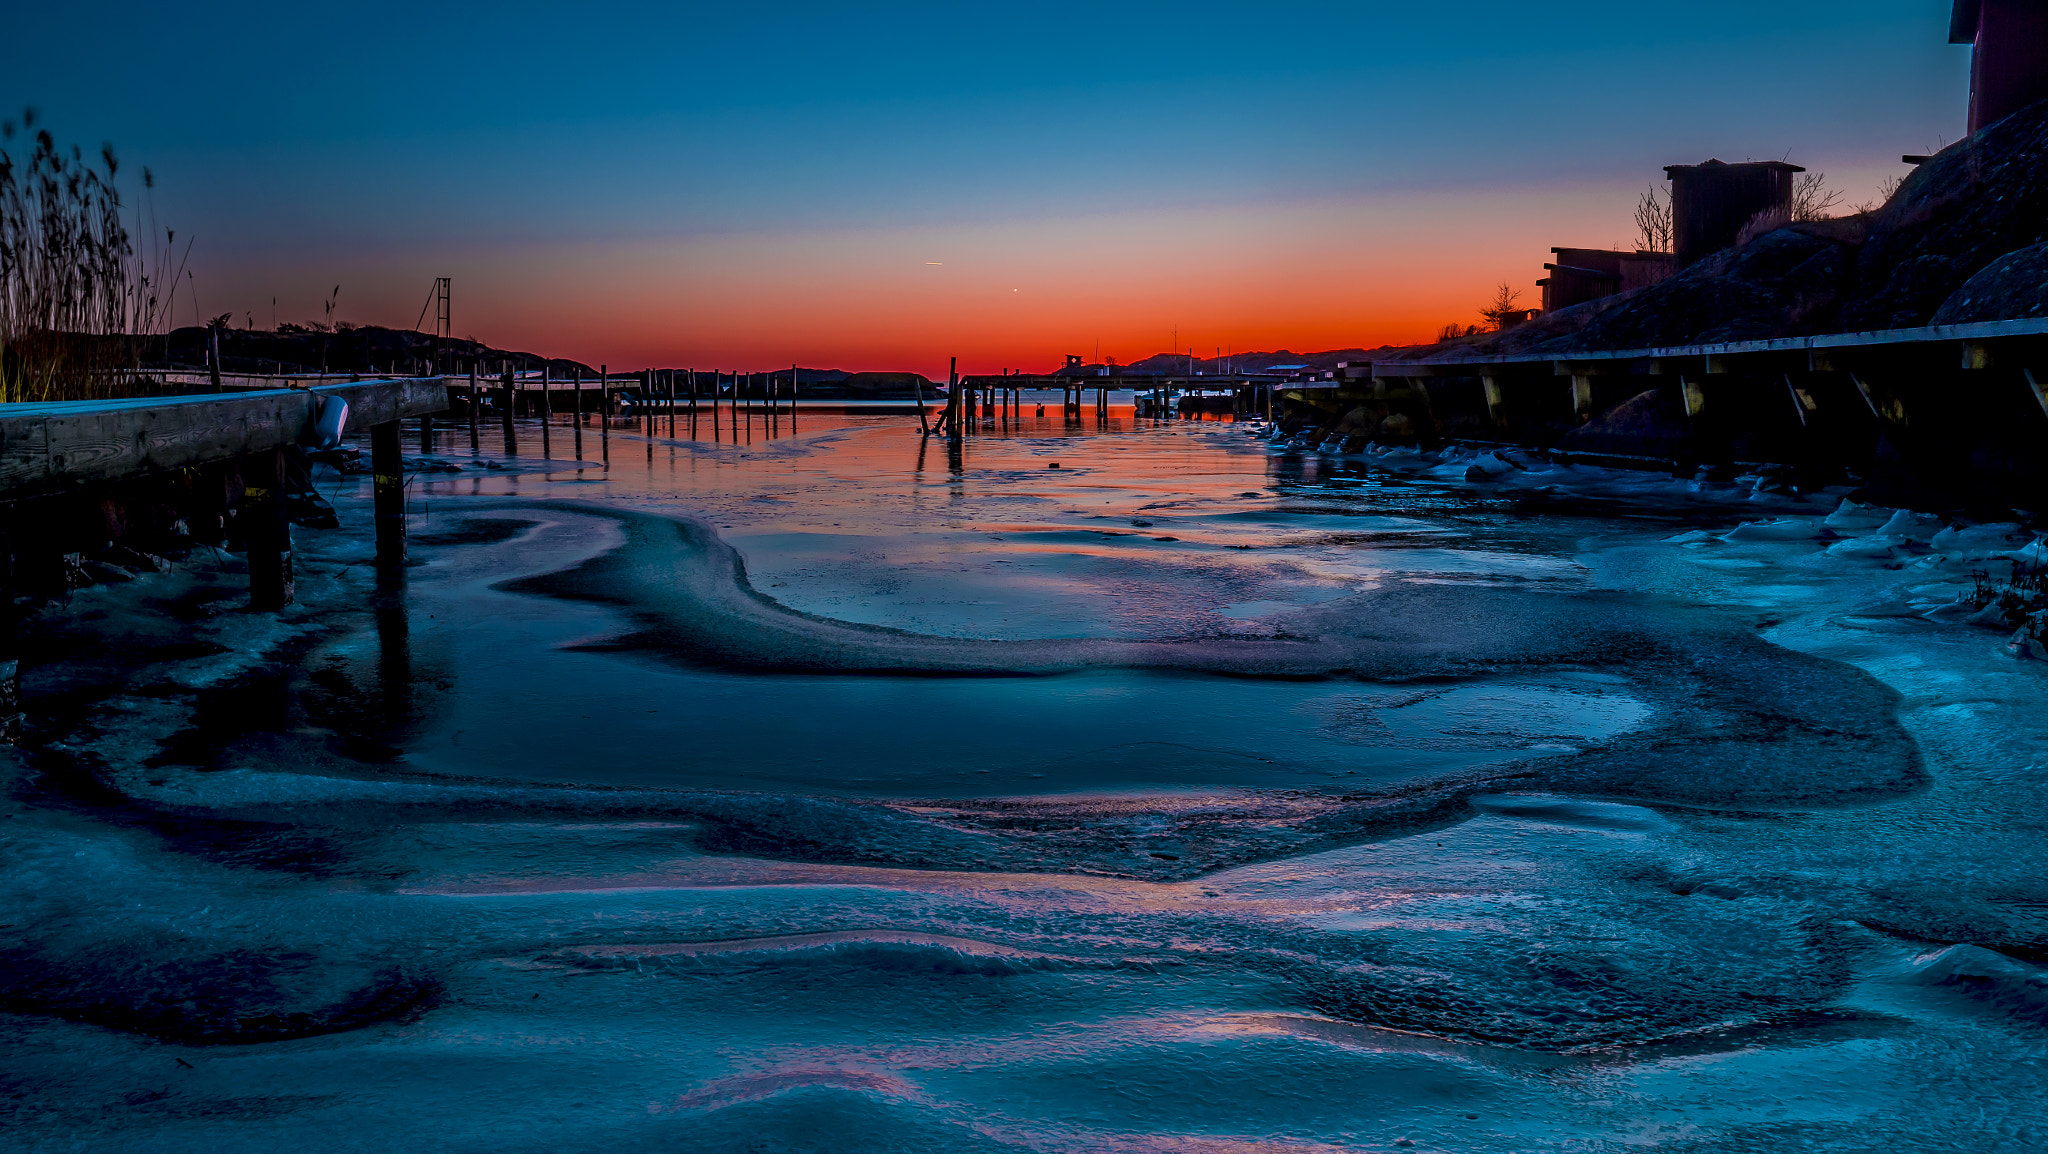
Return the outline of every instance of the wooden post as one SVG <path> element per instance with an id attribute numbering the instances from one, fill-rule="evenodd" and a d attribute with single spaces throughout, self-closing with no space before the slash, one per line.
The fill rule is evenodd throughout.
<path id="1" fill-rule="evenodd" d="M 432 415 L 423 413 L 420 417 L 419 433 L 420 437 L 420 452 L 430 454 L 433 450 L 433 420 Z"/>
<path id="2" fill-rule="evenodd" d="M 294 583 L 285 482 L 285 451 L 282 447 L 242 455 L 244 506 L 237 517 L 242 520 L 248 560 L 252 609 L 262 611 L 279 610 L 294 599 Z"/>
<path id="3" fill-rule="evenodd" d="M 599 410 L 602 458 L 607 466 L 609 462 L 609 432 L 611 401 L 609 386 L 608 366 L 601 364 L 599 382 Z"/>
<path id="4" fill-rule="evenodd" d="M 541 372 L 541 427 L 543 451 L 544 458 L 551 458 L 551 367 L 544 363 Z"/>
<path id="5" fill-rule="evenodd" d="M 957 443 L 962 435 L 960 412 L 962 399 L 957 368 L 957 357 L 949 358 L 949 386 L 947 419 L 949 439 Z"/>
<path id="6" fill-rule="evenodd" d="M 15 601 L 16 593 L 11 536 L 0 531 L 0 743 L 17 744 L 22 739 L 25 721 L 20 685 L 20 620 Z"/>
<path id="7" fill-rule="evenodd" d="M 479 419 L 480 399 L 478 366 L 474 359 L 470 365 L 469 375 L 470 379 L 468 398 L 468 422 L 472 454 L 480 452 L 479 429 Z"/>
<path id="8" fill-rule="evenodd" d="M 2048 388 L 2031 368 L 2023 368 L 2022 372 L 2030 391 L 2043 411 L 2044 415 L 2048 415 Z"/>
<path id="9" fill-rule="evenodd" d="M 212 392 L 219 393 L 223 391 L 221 372 L 219 346 L 219 328 L 209 328 L 208 363 Z"/>
<path id="10" fill-rule="evenodd" d="M 797 365 L 793 362 L 792 366 L 791 387 L 789 396 L 788 409 L 791 422 L 791 432 L 793 436 L 796 432 L 797 410 L 797 376 L 798 370 Z"/>
<path id="11" fill-rule="evenodd" d="M 573 392 L 574 396 L 574 444 L 575 454 L 578 461 L 583 460 L 583 425 L 584 421 L 583 380 L 580 367 L 574 370 Z"/>
<path id="12" fill-rule="evenodd" d="M 1783 375 L 1794 410 L 1802 427 L 1807 427 L 1809 423 L 1807 416 L 1808 397 L 1802 394 L 1793 380 L 1792 375 L 1788 372 Z"/>
<path id="13" fill-rule="evenodd" d="M 922 383 L 923 379 L 921 374 L 914 374 L 914 386 L 920 430 L 923 436 L 929 436 L 931 432 L 926 420 L 925 404 L 922 389 Z"/>
<path id="14" fill-rule="evenodd" d="M 377 566 L 388 572 L 402 571 L 406 561 L 405 488 L 398 420 L 393 420 L 370 426 L 373 485 L 373 501 Z M 508 406 L 507 429 L 511 425 Z M 507 370 L 508 392 L 511 373 Z"/>
<path id="15" fill-rule="evenodd" d="M 666 392 L 668 415 L 668 434 L 671 439 L 675 438 L 677 434 L 677 402 L 678 392 L 675 370 L 669 370 L 666 379 L 667 387 Z"/>
<path id="16" fill-rule="evenodd" d="M 1486 407 L 1491 421 L 1498 428 L 1505 427 L 1505 409 L 1502 392 L 1498 377 L 1484 374 L 1481 378 Z"/>
<path id="17" fill-rule="evenodd" d="M 516 454 L 516 447 L 514 423 L 515 399 L 515 382 L 514 369 L 508 364 L 503 373 L 502 384 L 502 424 L 506 455 Z"/>
<path id="18" fill-rule="evenodd" d="M 1574 415 L 1581 424 L 1590 420 L 1593 414 L 1594 398 L 1591 375 L 1576 374 L 1571 377 L 1571 396 Z"/>

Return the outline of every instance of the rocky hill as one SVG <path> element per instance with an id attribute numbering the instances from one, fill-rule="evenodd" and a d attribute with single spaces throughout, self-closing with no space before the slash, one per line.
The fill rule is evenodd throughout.
<path id="1" fill-rule="evenodd" d="M 1515 329 L 1409 350 L 1411 358 L 1444 353 L 1569 353 L 1589 350 L 1642 348 L 2048 316 L 2048 101 L 2021 111 L 1942 151 L 1912 172 L 1888 202 L 1871 213 L 1769 229 L 1654 286 L 1557 311 Z"/>

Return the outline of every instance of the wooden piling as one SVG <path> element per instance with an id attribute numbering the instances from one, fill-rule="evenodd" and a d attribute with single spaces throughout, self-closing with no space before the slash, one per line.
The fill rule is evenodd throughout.
<path id="1" fill-rule="evenodd" d="M 6 533 L 0 533 L 0 743 L 16 744 L 22 739 L 25 719 L 20 686 L 20 616 L 16 608 L 17 589 L 15 583 L 11 539 Z"/>
<path id="2" fill-rule="evenodd" d="M 947 421 L 949 439 L 956 443 L 961 439 L 962 433 L 960 415 L 960 409 L 962 400 L 957 369 L 957 357 L 949 358 L 949 381 Z"/>
<path id="3" fill-rule="evenodd" d="M 469 374 L 469 390 L 467 400 L 470 441 L 473 454 L 480 452 L 479 421 L 480 397 L 478 364 L 472 359 Z"/>
<path id="4" fill-rule="evenodd" d="M 607 467 L 609 463 L 609 430 L 611 410 L 611 396 L 609 386 L 608 366 L 601 364 L 599 379 L 599 410 L 602 458 Z"/>
<path id="5" fill-rule="evenodd" d="M 406 562 L 405 487 L 398 420 L 371 425 L 370 431 L 373 484 L 373 504 L 376 546 L 376 561 L 379 568 L 391 572 L 401 571 Z M 511 425 L 508 404 L 507 429 Z M 508 369 L 508 393 L 510 376 Z"/>
<path id="6" fill-rule="evenodd" d="M 544 459 L 551 459 L 551 371 L 549 365 L 543 364 L 541 372 L 541 428 L 543 453 Z"/>
<path id="7" fill-rule="evenodd" d="M 574 396 L 574 446 L 576 459 L 580 462 L 583 458 L 583 426 L 584 420 L 583 379 L 580 367 L 574 370 L 573 392 Z"/>
<path id="8" fill-rule="evenodd" d="M 245 500 L 238 514 L 246 546 L 249 571 L 251 608 L 260 611 L 279 610 L 294 599 L 294 580 L 285 485 L 285 451 L 282 447 L 243 454 L 241 465 Z M 398 422 L 389 422 L 396 440 Z"/>
<path id="9" fill-rule="evenodd" d="M 516 446 L 514 420 L 515 402 L 515 382 L 514 369 L 508 364 L 503 373 L 502 382 L 502 408 L 501 419 L 506 455 L 516 454 Z"/>

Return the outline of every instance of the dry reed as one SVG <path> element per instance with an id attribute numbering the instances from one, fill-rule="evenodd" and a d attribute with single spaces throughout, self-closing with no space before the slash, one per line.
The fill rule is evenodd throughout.
<path id="1" fill-rule="evenodd" d="M 17 122 L 0 122 L 0 403 L 117 396 L 133 390 L 142 341 L 167 328 L 181 262 L 172 269 L 174 234 L 166 230 L 161 248 L 140 258 L 116 182 L 120 166 L 111 145 L 102 146 L 95 166 L 77 146 L 61 148 L 47 129 L 35 130 L 36 113 L 30 108 Z M 14 137 L 31 133 L 23 155 L 16 155 Z M 144 187 L 153 187 L 153 177 L 144 170 Z"/>

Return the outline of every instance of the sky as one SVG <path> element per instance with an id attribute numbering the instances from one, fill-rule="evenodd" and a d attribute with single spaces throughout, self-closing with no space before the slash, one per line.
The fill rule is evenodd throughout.
<path id="1" fill-rule="evenodd" d="M 1550 246 L 1630 246 L 1634 204 L 1668 164 L 1784 158 L 1824 173 L 1850 204 L 1872 200 L 1903 154 L 1931 152 L 1963 135 L 1970 49 L 1945 43 L 1950 0 L 1724 0 L 1696 6 L 1603 0 L 1307 3 L 761 4 L 742 5 L 129 4 L 76 0 L 9 15 L 17 46 L 0 78 L 0 111 L 32 105 L 60 141 L 115 145 L 126 177 L 152 169 L 148 212 L 193 245 L 179 323 L 231 311 L 237 324 L 317 320 L 337 284 L 335 319 L 412 328 L 437 276 L 451 277 L 455 334 L 617 369 L 813 367 L 1045 371 L 1069 353 L 1127 361 L 1169 350 L 1318 350 L 1427 340 L 1447 322 L 1470 322 L 1503 282 L 1534 306 Z"/>

